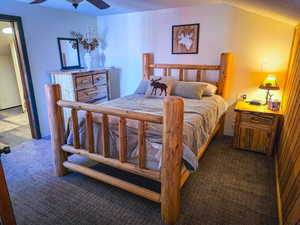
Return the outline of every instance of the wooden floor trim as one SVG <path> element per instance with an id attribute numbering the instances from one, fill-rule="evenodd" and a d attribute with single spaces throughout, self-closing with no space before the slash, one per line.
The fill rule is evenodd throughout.
<path id="1" fill-rule="evenodd" d="M 281 195 L 279 181 L 279 177 L 278 164 L 278 160 L 277 155 L 276 153 L 274 158 L 275 166 L 275 171 L 276 187 L 276 192 L 277 206 L 278 222 L 279 225 L 283 225 L 282 207 L 281 199 Z"/>

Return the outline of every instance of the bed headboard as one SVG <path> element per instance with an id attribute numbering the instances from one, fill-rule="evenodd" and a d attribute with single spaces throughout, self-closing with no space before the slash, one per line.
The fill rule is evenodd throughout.
<path id="1" fill-rule="evenodd" d="M 149 53 L 143 53 L 143 71 L 144 79 L 149 79 L 154 73 L 154 69 L 162 69 L 163 72 L 163 76 L 172 76 L 172 70 L 179 70 L 179 79 L 177 80 L 184 81 L 191 81 L 184 77 L 184 72 L 190 70 L 196 70 L 196 80 L 192 81 L 203 82 L 208 82 L 204 78 L 204 71 L 219 71 L 218 73 L 219 75 L 217 81 L 213 83 L 218 87 L 217 94 L 221 96 L 226 99 L 228 92 L 228 81 L 231 77 L 232 73 L 232 67 L 233 57 L 232 53 L 222 53 L 220 57 L 220 65 L 197 65 L 175 64 L 154 64 L 154 58 L 153 54 Z"/>

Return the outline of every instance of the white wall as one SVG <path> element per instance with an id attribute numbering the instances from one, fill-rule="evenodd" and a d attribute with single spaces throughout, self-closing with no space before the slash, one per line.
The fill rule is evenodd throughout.
<path id="1" fill-rule="evenodd" d="M 14 71 L 15 73 L 18 90 L 20 101 L 21 106 L 22 104 L 22 111 L 25 112 L 26 112 L 26 105 L 24 96 L 24 89 L 23 89 L 21 73 L 18 60 L 17 51 L 14 41 L 12 40 L 9 45 L 10 47 L 11 55 L 13 63 Z"/>
<path id="2" fill-rule="evenodd" d="M 92 26 L 96 27 L 97 21 L 96 17 L 89 16 L 63 11 L 12 1 L 14 0 L 1 0 L 0 9 L 0 14 L 6 14 L 10 15 L 21 16 L 23 21 L 23 25 L 31 69 L 31 71 L 36 99 L 42 136 L 49 135 L 49 129 L 47 111 L 45 104 L 44 85 L 45 84 L 50 82 L 50 78 L 47 72 L 60 69 L 60 63 L 58 50 L 57 37 L 70 37 L 70 31 L 86 32 L 88 26 Z"/>
<path id="3" fill-rule="evenodd" d="M 157 63 L 165 63 L 196 64 L 219 64 L 219 57 L 221 52 L 228 51 L 233 52 L 235 61 L 234 78 L 231 82 L 231 92 L 229 98 L 230 105 L 234 102 L 238 94 L 245 93 L 253 94 L 253 89 L 257 92 L 257 84 L 264 79 L 264 75 L 255 73 L 260 72 L 262 63 L 268 60 L 268 64 L 273 66 L 272 70 L 283 71 L 286 69 L 293 30 L 293 26 L 264 17 L 224 4 L 217 3 L 190 7 L 143 12 L 118 15 L 114 15 L 98 17 L 98 29 L 105 42 L 106 66 L 114 66 L 119 69 L 120 83 L 120 91 L 121 95 L 126 95 L 133 92 L 142 76 L 142 60 L 141 55 L 145 52 L 153 52 Z M 192 23 L 200 23 L 200 30 L 199 51 L 199 55 L 171 55 L 171 31 L 172 25 L 183 24 L 189 24 Z M 234 114 L 232 109 L 227 118 L 226 130 L 226 134 L 232 135 L 232 125 Z M 253 73 L 257 74 L 253 82 Z"/>
<path id="4" fill-rule="evenodd" d="M 21 105 L 19 93 L 17 83 L 16 76 L 14 70 L 12 58 L 13 57 L 5 55 L 7 56 L 0 56 L 0 110 L 16 106 Z"/>

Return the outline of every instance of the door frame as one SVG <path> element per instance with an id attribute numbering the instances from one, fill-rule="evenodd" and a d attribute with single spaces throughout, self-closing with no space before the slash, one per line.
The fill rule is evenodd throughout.
<path id="1" fill-rule="evenodd" d="M 10 22 L 13 27 L 15 33 L 14 35 L 15 43 L 17 51 L 18 59 L 21 74 L 22 86 L 23 84 L 25 102 L 27 109 L 28 116 L 31 132 L 32 138 L 36 139 L 40 139 L 41 135 L 39 122 L 37 109 L 32 80 L 29 61 L 27 51 L 24 32 L 22 22 L 22 18 L 18 16 L 0 14 L 0 21 Z"/>

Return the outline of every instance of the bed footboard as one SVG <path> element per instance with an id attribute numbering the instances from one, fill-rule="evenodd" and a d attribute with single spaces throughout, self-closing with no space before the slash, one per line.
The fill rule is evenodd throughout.
<path id="1" fill-rule="evenodd" d="M 162 220 L 168 224 L 173 224 L 178 219 L 180 208 L 180 186 L 182 162 L 183 117 L 184 103 L 180 97 L 166 97 L 164 101 L 164 112 L 163 116 L 116 109 L 98 106 L 91 104 L 77 102 L 61 101 L 61 90 L 59 85 L 55 84 L 45 86 L 49 119 L 50 125 L 52 150 L 54 155 L 54 167 L 56 176 L 62 176 L 66 174 L 68 169 L 89 176 L 93 178 L 112 185 L 161 204 L 161 212 Z M 68 161 L 67 153 L 77 154 L 101 163 L 145 177 L 155 180 L 161 183 L 161 193 L 156 192 L 130 183 L 97 171 Z M 152 123 L 163 124 L 163 129 L 162 133 L 163 137 L 162 167 L 160 171 L 152 170 L 145 168 L 146 156 L 146 150 L 145 133 L 147 123 Z M 138 164 L 132 164 L 126 160 L 127 144 L 126 123 L 127 119 L 138 121 Z M 110 158 L 109 151 L 108 120 L 109 116 L 119 117 L 119 159 Z M 93 132 L 93 118 L 92 113 L 101 113 L 102 145 L 103 152 L 101 154 L 94 150 L 94 141 L 96 141 Z M 72 128 L 73 136 L 73 145 L 69 145 L 65 144 L 65 133 L 62 107 L 71 108 L 71 113 L 73 124 Z M 77 110 L 86 111 L 86 149 L 80 149 L 80 143 Z"/>

